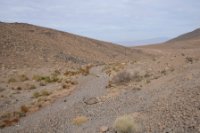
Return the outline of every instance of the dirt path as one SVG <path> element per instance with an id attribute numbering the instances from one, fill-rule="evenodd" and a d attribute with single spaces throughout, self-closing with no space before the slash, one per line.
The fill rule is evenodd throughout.
<path id="1" fill-rule="evenodd" d="M 36 133 L 42 132 L 40 133 L 47 132 L 71 132 L 79 129 L 75 126 L 73 126 L 71 120 L 75 117 L 79 115 L 86 115 L 87 111 L 86 113 L 84 109 L 85 107 L 83 106 L 87 106 L 83 101 L 83 99 L 85 99 L 93 97 L 97 97 L 103 95 L 105 95 L 106 91 L 105 90 L 105 86 L 107 85 L 108 79 L 107 75 L 101 72 L 101 67 L 97 67 L 93 69 L 92 68 L 90 76 L 82 77 L 79 80 L 79 84 L 75 90 L 70 96 L 62 98 L 58 100 L 54 103 L 44 108 L 43 109 L 24 118 L 15 126 L 9 127 L 2 130 L 0 132 L 4 132 L 8 133 L 8 132 L 12 133 L 17 132 L 23 133 L 21 132 L 38 132 Z"/>

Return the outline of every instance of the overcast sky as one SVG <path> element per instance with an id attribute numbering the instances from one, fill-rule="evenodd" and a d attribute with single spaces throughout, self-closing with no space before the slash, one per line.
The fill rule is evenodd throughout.
<path id="1" fill-rule="evenodd" d="M 106 1 L 100 0 L 0 0 L 0 21 L 7 22 L 22 22 L 48 27 L 58 29 L 64 31 L 69 32 L 102 40 L 114 42 L 120 42 L 133 43 L 139 40 L 151 40 L 155 38 L 160 39 L 171 38 L 183 33 L 193 30 L 200 27 L 200 0 L 104 0 Z"/>

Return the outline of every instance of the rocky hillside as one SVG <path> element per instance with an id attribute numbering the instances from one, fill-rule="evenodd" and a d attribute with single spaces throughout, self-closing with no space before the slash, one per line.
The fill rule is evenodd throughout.
<path id="1" fill-rule="evenodd" d="M 129 49 L 125 47 L 117 45 L 113 45 L 113 44 L 83 37 L 60 31 L 55 30 L 22 23 L 4 23 L 0 22 L 0 64 L 2 68 L 17 68 L 34 66 L 49 65 L 61 63 L 70 65 L 75 64 L 81 65 L 91 63 L 101 63 L 112 62 L 118 60 L 125 60 L 129 58 L 136 58 L 140 57 L 140 51 Z"/>

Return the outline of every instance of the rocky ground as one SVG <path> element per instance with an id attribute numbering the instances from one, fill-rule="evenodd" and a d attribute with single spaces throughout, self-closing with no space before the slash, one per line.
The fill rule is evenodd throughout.
<path id="1" fill-rule="evenodd" d="M 0 129 L 0 132 L 5 133 L 15 133 L 13 132 L 25 133 L 29 132 L 34 133 L 41 133 L 45 132 L 54 133 L 54 132 L 61 133 L 65 132 L 68 133 L 87 133 L 104 131 L 105 132 L 114 132 L 113 126 L 114 120 L 120 116 L 127 115 L 132 116 L 140 127 L 139 132 L 147 132 L 158 133 L 162 132 L 167 133 L 180 133 L 185 132 L 196 133 L 200 132 L 200 88 L 199 84 L 200 78 L 200 63 L 198 59 L 199 55 L 194 52 L 189 54 L 187 50 L 178 53 L 171 50 L 169 51 L 161 52 L 157 58 L 152 58 L 152 60 L 143 60 L 135 62 L 118 63 L 94 67 L 90 70 L 90 74 L 86 76 L 80 76 L 77 78 L 78 84 L 70 95 L 59 98 L 54 102 L 33 113 L 28 114 L 27 116 L 22 118 L 12 126 Z M 116 74 L 124 70 L 131 73 L 138 72 L 138 75 L 129 81 L 120 83 L 111 82 Z M 190 57 L 193 59 L 188 59 Z"/>
<path id="2" fill-rule="evenodd" d="M 112 44 L 54 30 L 27 24 L 20 24 L 16 23 L 12 24 L 1 23 L 0 27 L 1 31 L 0 36 L 1 43 L 0 48 L 0 133 L 97 133 L 95 132 L 107 133 L 133 133 L 200 133 L 200 64 L 199 29 L 195 31 L 162 44 L 130 48 Z"/>

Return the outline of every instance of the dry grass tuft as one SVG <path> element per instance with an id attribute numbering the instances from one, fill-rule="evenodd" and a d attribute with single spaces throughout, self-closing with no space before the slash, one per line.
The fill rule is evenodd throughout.
<path id="1" fill-rule="evenodd" d="M 77 70 L 73 70 L 69 71 L 69 70 L 64 73 L 65 76 L 75 76 L 81 74 L 85 76 L 87 76 L 90 72 L 90 68 L 91 70 L 92 65 L 88 65 L 81 67 Z"/>
<path id="2" fill-rule="evenodd" d="M 32 97 L 34 98 L 38 98 L 42 96 L 47 96 L 51 95 L 51 92 L 50 92 L 46 90 L 42 90 L 41 92 L 34 92 Z"/>
<path id="3" fill-rule="evenodd" d="M 27 106 L 23 105 L 21 107 L 21 112 L 26 113 L 30 110 L 29 109 Z"/>
<path id="4" fill-rule="evenodd" d="M 44 76 L 34 75 L 32 79 L 39 82 L 51 83 L 60 81 L 60 79 L 59 79 L 57 74 L 53 73 L 55 74 L 53 74 L 50 76 Z"/>
<path id="5" fill-rule="evenodd" d="M 78 125 L 79 126 L 88 121 L 88 118 L 85 116 L 77 116 L 77 117 L 72 120 L 72 121 L 74 125 Z"/>
<path id="6" fill-rule="evenodd" d="M 15 118 L 11 119 L 7 119 L 3 120 L 4 121 L 0 123 L 0 127 L 2 128 L 13 125 L 14 124 L 18 122 L 19 120 L 19 118 Z"/>
<path id="7" fill-rule="evenodd" d="M 111 63 L 113 64 L 106 65 L 103 70 L 104 71 L 106 71 L 104 72 L 110 76 L 114 73 L 116 73 L 123 69 L 124 69 L 124 68 L 126 64 L 127 63 Z"/>
<path id="8" fill-rule="evenodd" d="M 135 122 L 131 116 L 126 115 L 124 116 L 118 117 L 115 121 L 113 126 L 116 132 L 119 133 L 133 133 L 137 132 L 138 128 Z"/>

